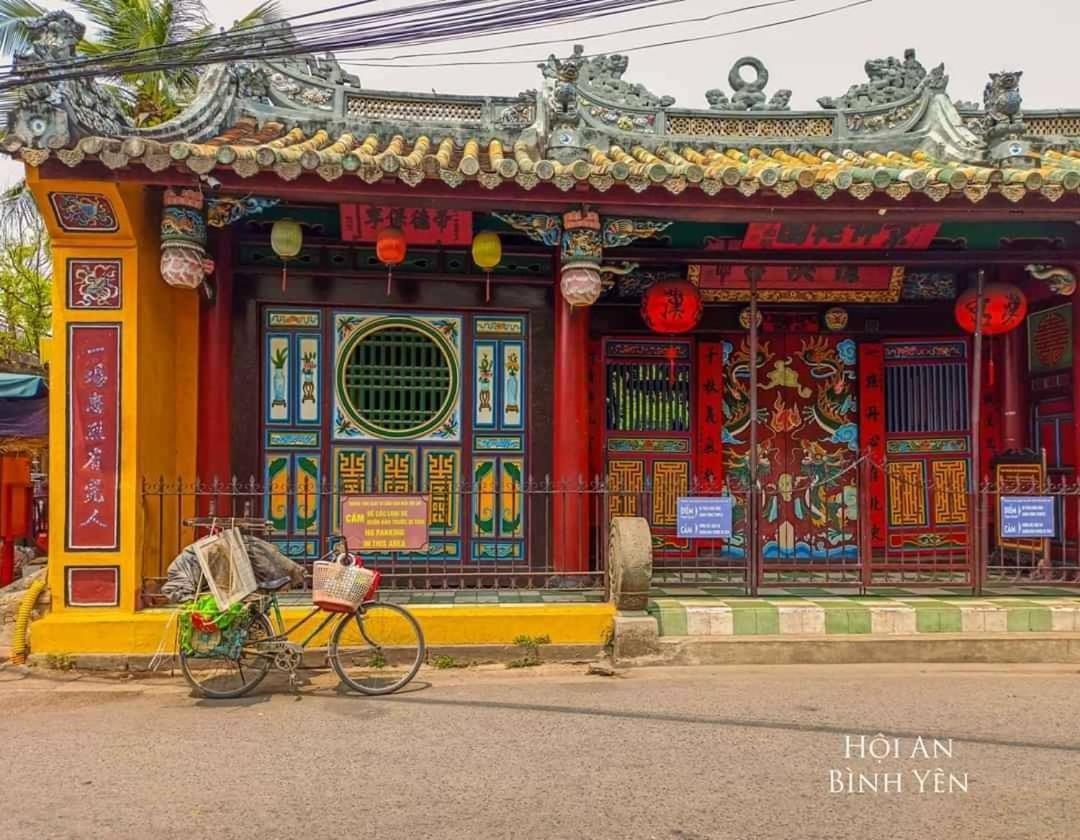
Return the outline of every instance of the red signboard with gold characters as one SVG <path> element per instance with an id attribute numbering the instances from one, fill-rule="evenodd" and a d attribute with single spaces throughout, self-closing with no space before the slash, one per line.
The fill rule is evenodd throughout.
<path id="1" fill-rule="evenodd" d="M 119 549 L 119 517 L 118 512 L 120 429 L 120 324 L 71 324 L 68 328 L 66 546 L 69 551 L 115 550 Z"/>
<path id="2" fill-rule="evenodd" d="M 470 211 L 418 208 L 384 207 L 373 205 L 345 203 L 340 206 L 341 238 L 347 242 L 375 242 L 380 231 L 389 228 L 400 230 L 409 246 L 452 245 L 463 246 L 472 243 L 472 215 Z"/>
<path id="3" fill-rule="evenodd" d="M 796 223 L 766 222 L 749 224 L 742 243 L 743 249 L 778 250 L 863 250 L 867 249 L 878 250 L 904 249 L 919 250 L 928 248 L 940 228 L 940 223 L 848 223 L 842 222 Z"/>
<path id="4" fill-rule="evenodd" d="M 688 279 L 700 288 L 703 300 L 710 302 L 749 301 L 751 284 L 756 287 L 759 300 L 765 302 L 801 302 L 870 303 L 899 301 L 903 286 L 904 269 L 898 266 L 831 264 L 824 258 L 821 263 L 780 265 L 701 264 L 688 266 Z M 769 222 L 749 224 L 741 244 L 734 248 L 730 242 L 716 241 L 707 244 L 706 251 L 725 250 L 736 256 L 739 250 L 777 251 L 898 250 L 922 250 L 929 246 L 939 230 L 940 224 L 874 223 L 790 223 Z"/>

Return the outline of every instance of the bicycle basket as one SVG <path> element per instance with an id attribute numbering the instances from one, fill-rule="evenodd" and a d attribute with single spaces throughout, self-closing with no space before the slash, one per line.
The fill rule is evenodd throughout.
<path id="1" fill-rule="evenodd" d="M 363 567 L 358 564 L 347 565 L 338 562 L 324 561 L 316 561 L 313 565 L 313 603 L 322 609 L 333 612 L 353 612 L 375 591 L 380 576 L 378 572 Z"/>

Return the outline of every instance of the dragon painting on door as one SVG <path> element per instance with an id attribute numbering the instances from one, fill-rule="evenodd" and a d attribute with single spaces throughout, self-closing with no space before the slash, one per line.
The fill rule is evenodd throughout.
<path id="1" fill-rule="evenodd" d="M 760 495 L 759 537 L 763 559 L 777 561 L 826 561 L 857 556 L 857 494 L 855 462 L 859 448 L 856 403 L 856 346 L 853 340 L 828 335 L 764 335 L 758 349 L 758 407 L 757 412 Z M 724 443 L 725 474 L 733 489 L 748 488 L 751 414 L 749 387 L 750 353 L 745 335 L 723 341 L 724 385 Z M 736 526 L 730 551 L 745 555 L 745 529 Z"/>

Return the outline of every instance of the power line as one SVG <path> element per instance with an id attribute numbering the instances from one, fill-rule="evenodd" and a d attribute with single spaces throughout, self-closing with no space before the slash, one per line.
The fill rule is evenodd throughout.
<path id="1" fill-rule="evenodd" d="M 665 27 L 678 26 L 693 23 L 704 23 L 718 18 L 743 12 L 800 2 L 803 0 L 772 0 L 768 2 L 763 2 L 696 17 L 684 18 L 672 21 L 634 26 L 593 35 L 574 35 L 575 40 L 585 40 L 593 38 L 604 38 L 647 30 L 653 30 Z M 510 49 L 566 43 L 568 39 L 558 38 L 468 49 L 447 51 L 432 53 L 418 53 L 383 57 L 379 56 L 364 57 L 364 61 L 370 62 L 383 61 L 390 62 L 414 58 L 463 55 L 502 51 Z M 684 2 L 686 0 L 665 0 L 657 5 Z M 338 52 L 337 57 L 350 54 Z"/>
<path id="2" fill-rule="evenodd" d="M 677 46 L 754 32 L 804 21 L 841 12 L 874 2 L 874 0 L 854 0 L 852 2 L 803 15 L 708 35 L 684 38 L 620 48 L 619 53 L 637 52 L 670 46 Z M 506 66 L 536 64 L 545 59 L 529 59 L 425 63 L 403 65 L 392 65 L 384 63 L 374 63 L 347 61 L 341 63 L 351 67 L 364 67 L 388 69 L 477 66 Z M 565 43 L 567 40 L 548 42 L 549 43 Z"/>
<path id="3" fill-rule="evenodd" d="M 567 9 L 564 0 L 533 0 L 530 6 L 517 9 L 522 13 L 504 12 L 493 21 L 489 2 L 473 3 L 468 0 L 445 0 L 399 10 L 407 17 L 396 26 L 410 25 L 408 17 L 421 8 L 427 12 L 457 6 L 454 22 L 435 20 L 443 26 L 427 30 L 419 40 L 412 31 L 411 43 L 428 42 L 461 36 L 459 30 L 464 24 L 487 23 L 486 31 L 465 30 L 467 38 L 511 28 L 521 30 L 521 24 L 550 25 L 554 22 L 591 18 L 667 4 L 678 0 L 579 0 L 572 9 Z M 25 77 L 0 79 L 0 91 L 35 83 L 102 75 L 118 75 L 250 59 L 249 50 L 235 49 L 246 44 L 245 30 L 227 34 L 235 46 L 230 52 L 192 55 L 173 60 L 122 65 L 114 60 L 122 54 L 106 56 L 81 68 L 71 70 L 69 62 L 59 66 L 59 72 L 32 73 Z M 350 37 L 336 36 L 333 42 L 326 42 L 333 32 L 321 32 L 312 40 L 279 35 L 274 46 L 261 42 L 257 45 L 257 56 L 263 59 L 320 52 L 320 45 L 357 48 L 365 41 L 387 43 L 397 32 L 383 29 L 377 38 L 362 38 L 363 30 Z M 676 46 L 765 30 L 839 13 L 868 4 L 874 0 L 853 0 L 844 4 L 805 14 L 717 33 L 642 44 L 619 49 L 624 53 Z M 473 66 L 503 66 L 537 64 L 543 58 L 386 64 L 391 58 L 341 62 L 347 66 L 398 69 Z M 333 28 L 346 28 L 365 17 L 326 22 Z M 709 18 L 745 10 L 784 3 L 774 2 L 713 14 Z M 461 6 L 474 6 L 467 21 L 461 21 Z M 558 43 L 562 41 L 548 40 L 522 46 Z M 169 48 L 182 50 L 186 47 L 182 42 Z M 491 47 L 482 51 L 494 51 L 511 47 Z M 635 30 L 655 27 L 631 27 Z M 684 22 L 700 22 L 696 18 Z"/>
<path id="4" fill-rule="evenodd" d="M 438 0 L 405 7 L 296 26 L 290 30 L 275 22 L 164 45 L 115 52 L 99 56 L 81 56 L 43 71 L 25 74 L 31 78 L 56 81 L 88 75 L 145 72 L 251 58 L 250 51 L 264 58 L 325 51 L 333 48 L 387 45 L 400 42 L 420 43 L 528 28 L 560 21 L 566 22 L 606 14 L 615 14 L 656 5 L 667 0 L 579 0 L 571 5 L 559 0 L 532 0 L 531 4 L 507 7 L 499 0 Z M 374 0 L 361 0 L 335 8 L 366 4 Z M 9 81 L 0 81 L 0 89 L 13 85 Z"/>

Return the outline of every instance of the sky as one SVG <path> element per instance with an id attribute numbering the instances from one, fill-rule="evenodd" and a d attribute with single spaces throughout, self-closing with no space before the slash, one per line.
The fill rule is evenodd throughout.
<path id="1" fill-rule="evenodd" d="M 505 66 L 473 66 L 397 69 L 349 66 L 366 88 L 468 94 L 511 95 L 540 85 L 541 76 L 534 64 L 552 52 L 567 55 L 575 42 L 584 44 L 587 52 L 627 52 L 631 62 L 624 79 L 640 83 L 658 95 L 674 95 L 677 107 L 706 108 L 704 91 L 717 87 L 728 89 L 727 76 L 736 59 L 749 55 L 759 57 L 770 71 L 768 94 L 780 88 L 792 89 L 792 108 L 816 108 L 817 97 L 841 95 L 853 84 L 866 80 L 862 67 L 867 58 L 902 54 L 910 46 L 928 69 L 944 61 L 952 99 L 980 100 L 989 71 L 1021 69 L 1025 108 L 1080 107 L 1076 34 L 1080 29 L 1080 4 L 1074 0 L 1029 0 L 1018 6 L 975 0 L 879 0 L 822 17 L 758 31 L 641 51 L 629 50 L 632 46 L 727 32 L 839 6 L 851 0 L 794 0 L 786 5 L 735 14 L 703 22 L 671 23 L 748 5 L 754 0 L 672 0 L 659 8 L 513 34 L 403 50 L 409 53 L 504 45 L 520 41 L 559 40 L 552 44 L 517 48 L 462 58 L 426 59 L 432 61 L 511 59 L 530 63 Z M 224 27 L 256 4 L 250 0 L 208 0 L 211 20 Z M 304 14 L 328 7 L 326 0 L 283 0 L 286 15 Z M 351 14 L 412 4 L 419 0 L 378 0 L 335 15 Z M 5 160 L 0 166 L 0 181 L 9 182 L 20 175 L 21 166 Z M 606 34 L 631 27 L 645 27 L 631 34 Z M 394 54 L 394 49 L 379 48 L 372 55 Z M 63 3 L 48 2 L 50 8 L 64 7 Z"/>

